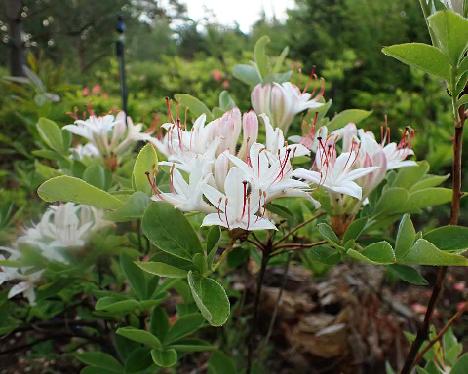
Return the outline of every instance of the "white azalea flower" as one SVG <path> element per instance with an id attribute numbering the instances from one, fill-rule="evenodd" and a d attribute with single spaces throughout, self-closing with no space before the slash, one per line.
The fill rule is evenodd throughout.
<path id="1" fill-rule="evenodd" d="M 112 224 L 110 222 L 103 219 L 103 212 L 93 207 L 81 205 L 76 205 L 72 203 L 55 206 L 50 206 L 44 214 L 38 224 L 26 230 L 24 234 L 16 240 L 18 244 L 24 243 L 36 246 L 40 249 L 43 256 L 53 261 L 68 262 L 62 253 L 64 248 L 82 247 L 86 244 L 92 234 L 101 228 Z"/>
<path id="2" fill-rule="evenodd" d="M 202 226 L 206 226 L 217 225 L 225 227 L 231 230 L 237 228 L 251 231 L 256 230 L 261 230 L 276 229 L 275 225 L 267 219 L 263 217 L 265 200 L 263 195 L 259 189 L 258 189 L 247 180 L 244 173 L 238 167 L 232 167 L 227 174 L 224 185 L 224 193 L 222 193 L 210 185 L 206 184 L 203 190 L 205 196 L 216 209 L 218 213 L 211 213 L 206 216 L 203 221 Z"/>
<path id="3" fill-rule="evenodd" d="M 36 271 L 29 267 L 15 267 L 1 266 L 0 264 L 0 285 L 7 282 L 16 283 L 15 285 L 11 287 L 7 296 L 9 299 L 14 297 L 19 294 L 22 294 L 28 301 L 30 305 L 34 305 L 36 297 L 34 289 L 35 285 L 39 282 L 43 274 L 43 270 Z M 0 260 L 4 260 L 7 259 L 13 261 L 20 259 L 20 252 L 14 248 L 0 247 L 0 249 L 5 251 L 10 254 L 8 258 L 0 254 Z"/>
<path id="4" fill-rule="evenodd" d="M 95 155 L 97 149 L 99 155 L 104 158 L 108 158 L 114 156 L 120 156 L 128 151 L 140 140 L 150 140 L 149 134 L 143 133 L 141 124 L 134 125 L 132 120 L 129 116 L 125 121 L 125 112 L 119 112 L 117 116 L 107 115 L 100 117 L 92 115 L 88 120 L 76 120 L 73 125 L 64 126 L 63 129 L 80 136 L 88 140 L 88 143 L 95 147 L 93 149 L 90 145 L 86 145 L 86 153 Z M 75 149 L 75 152 L 83 152 L 83 150 Z"/>
<path id="5" fill-rule="evenodd" d="M 352 168 L 357 157 L 356 152 L 346 152 L 337 157 L 334 142 L 328 142 L 322 145 L 315 158 L 315 166 L 317 170 L 309 170 L 301 168 L 294 171 L 294 176 L 312 183 L 316 185 L 321 186 L 332 192 L 348 195 L 361 201 L 362 195 L 362 187 L 358 185 L 355 181 L 377 169 L 377 167 L 359 168 Z"/>

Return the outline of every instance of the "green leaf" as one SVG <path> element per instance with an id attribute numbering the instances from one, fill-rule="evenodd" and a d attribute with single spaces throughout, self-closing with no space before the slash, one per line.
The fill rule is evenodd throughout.
<path id="1" fill-rule="evenodd" d="M 98 367 L 93 366 L 89 366 L 84 368 L 80 371 L 80 374 L 113 374 L 116 372 L 114 371 L 113 371 L 105 369 Z M 122 371 L 118 372 L 121 373 L 122 373 Z"/>
<path id="2" fill-rule="evenodd" d="M 96 187 L 102 190 L 106 190 L 108 186 L 109 177 L 111 177 L 106 174 L 106 170 L 102 166 L 98 165 L 92 165 L 85 169 L 83 176 L 83 180 Z"/>
<path id="3" fill-rule="evenodd" d="M 158 307 L 153 310 L 151 315 L 150 322 L 150 329 L 151 333 L 155 335 L 160 341 L 164 342 L 165 339 L 170 328 L 169 324 L 169 320 L 166 312 L 162 307 Z"/>
<path id="4" fill-rule="evenodd" d="M 208 363 L 208 374 L 234 374 L 238 373 L 234 360 L 230 357 L 220 351 L 217 351 L 212 354 Z"/>
<path id="5" fill-rule="evenodd" d="M 286 46 L 278 57 L 276 57 L 274 67 L 272 72 L 279 73 L 282 68 L 283 62 L 284 64 L 285 59 L 289 53 L 289 48 L 290 47 Z"/>
<path id="6" fill-rule="evenodd" d="M 430 27 L 434 32 L 440 48 L 449 59 L 452 66 L 456 66 L 466 50 L 468 42 L 468 20 L 451 11 L 439 11 L 427 18 Z"/>
<path id="7" fill-rule="evenodd" d="M 220 93 L 219 98 L 219 107 L 224 111 L 226 111 L 236 107 L 236 104 L 233 99 L 229 94 L 227 91 L 224 90 Z"/>
<path id="8" fill-rule="evenodd" d="M 406 256 L 398 261 L 400 264 L 417 265 L 449 266 L 468 266 L 468 259 L 460 255 L 447 252 L 439 249 L 435 245 L 424 239 L 418 239 L 413 245 Z"/>
<path id="9" fill-rule="evenodd" d="M 139 268 L 148 273 L 162 277 L 182 279 L 187 277 L 187 271 L 183 270 L 162 262 L 136 262 L 136 264 Z"/>
<path id="10" fill-rule="evenodd" d="M 193 254 L 203 252 L 200 242 L 194 230 L 188 221 L 182 213 L 171 205 L 167 203 L 157 202 L 159 203 L 151 203 L 145 211 L 142 221 L 142 229 L 146 237 L 155 245 L 163 251 L 191 262 Z"/>
<path id="11" fill-rule="evenodd" d="M 113 372 L 119 373 L 123 373 L 123 366 L 111 355 L 100 352 L 86 352 L 75 356 L 82 362 L 88 365 L 94 366 L 98 368 L 106 369 Z"/>
<path id="12" fill-rule="evenodd" d="M 468 104 L 468 94 L 465 94 L 461 96 L 457 101 L 457 108 L 463 105 L 464 105 Z"/>
<path id="13" fill-rule="evenodd" d="M 139 329 L 132 327 L 122 327 L 118 329 L 115 333 L 128 339 L 152 348 L 159 349 L 161 348 L 161 343 L 158 338 L 149 332 L 144 330 Z"/>
<path id="14" fill-rule="evenodd" d="M 132 177 L 132 183 L 134 190 L 138 191 L 142 191 L 148 195 L 152 195 L 152 190 L 147 177 L 146 173 L 149 173 L 152 178 L 157 173 L 158 165 L 158 159 L 156 151 L 151 143 L 147 143 L 139 152 L 134 166 Z"/>
<path id="15" fill-rule="evenodd" d="M 161 367 L 168 368 L 174 366 L 177 362 L 177 354 L 175 350 L 176 349 L 166 349 L 164 350 L 160 349 L 155 349 L 151 350 L 151 355 L 154 363 Z"/>
<path id="16" fill-rule="evenodd" d="M 133 299 L 123 299 L 119 297 L 110 296 L 106 296 L 97 300 L 95 307 L 96 311 L 102 311 L 110 313 L 123 314 L 129 313 L 134 311 L 140 307 L 140 305 L 137 300 Z"/>
<path id="17" fill-rule="evenodd" d="M 145 210 L 150 203 L 150 199 L 144 192 L 138 191 L 130 195 L 126 200 L 122 202 L 123 205 L 119 208 L 115 210 L 106 212 L 106 219 L 108 219 L 117 222 L 121 222 L 132 221 L 137 219 L 141 219 L 143 215 Z"/>
<path id="18" fill-rule="evenodd" d="M 229 317 L 230 309 L 229 300 L 223 287 L 216 281 L 212 279 L 199 276 L 189 271 L 187 279 L 193 297 L 204 318 L 207 319 L 210 324 L 214 326 L 220 326 L 224 324 Z"/>
<path id="19" fill-rule="evenodd" d="M 370 116 L 372 112 L 364 110 L 358 109 L 347 109 L 335 115 L 332 119 L 327 126 L 330 131 L 335 130 L 344 126 L 351 122 L 356 124 Z"/>
<path id="20" fill-rule="evenodd" d="M 165 344 L 171 344 L 185 337 L 194 333 L 202 327 L 204 323 L 204 319 L 201 315 L 197 314 L 189 314 L 178 318 L 174 324 L 170 329 L 164 341 Z"/>
<path id="21" fill-rule="evenodd" d="M 187 94 L 176 94 L 175 97 L 178 103 L 183 106 L 187 107 L 194 117 L 197 118 L 202 114 L 206 114 L 208 122 L 214 120 L 213 115 L 207 106 L 202 101 L 195 97 L 191 95 Z"/>
<path id="22" fill-rule="evenodd" d="M 401 168 L 398 172 L 395 178 L 391 184 L 392 187 L 402 187 L 408 189 L 412 187 L 415 183 L 420 182 L 429 169 L 429 165 L 426 161 L 418 162 L 416 166 Z"/>
<path id="23" fill-rule="evenodd" d="M 363 232 L 366 226 L 368 221 L 368 217 L 364 217 L 357 219 L 352 222 L 347 229 L 343 237 L 343 242 L 345 243 L 349 241 L 350 240 L 357 240 Z"/>
<path id="24" fill-rule="evenodd" d="M 406 64 L 420 69 L 427 73 L 434 75 L 447 81 L 449 80 L 449 69 L 450 67 L 448 58 L 437 48 L 433 46 L 421 43 L 405 43 L 382 48 L 382 51 L 385 55 L 393 57 Z"/>
<path id="25" fill-rule="evenodd" d="M 175 349 L 178 352 L 190 353 L 191 352 L 203 352 L 212 351 L 216 350 L 216 347 L 205 341 L 200 339 L 183 339 L 174 344 L 171 345 L 171 348 Z"/>
<path id="26" fill-rule="evenodd" d="M 40 198 L 47 202 L 55 202 L 59 201 L 64 202 L 72 202 L 80 204 L 90 205 L 104 209 L 116 209 L 122 206 L 121 201 L 107 192 L 101 190 L 78 178 L 64 175 L 50 179 L 42 184 L 38 189 L 37 192 Z"/>
<path id="27" fill-rule="evenodd" d="M 339 243 L 339 239 L 338 238 L 331 227 L 326 223 L 321 223 L 317 225 L 317 227 L 319 232 L 322 236 L 323 238 L 332 243 Z"/>
<path id="28" fill-rule="evenodd" d="M 433 187 L 415 191 L 410 193 L 407 204 L 405 208 L 407 211 L 412 212 L 418 211 L 419 209 L 432 206 L 436 206 L 445 204 L 451 201 L 452 196 L 452 192 L 449 188 Z"/>
<path id="29" fill-rule="evenodd" d="M 340 261 L 341 257 L 340 253 L 335 249 L 329 246 L 324 245 L 322 246 L 316 246 L 312 248 L 307 249 L 303 252 L 305 256 L 307 256 L 308 260 L 317 261 L 329 265 L 335 265 Z"/>
<path id="30" fill-rule="evenodd" d="M 123 272 L 130 284 L 133 289 L 140 300 L 147 298 L 147 285 L 146 280 L 144 274 L 139 267 L 135 265 L 133 258 L 127 254 L 123 253 L 120 256 L 120 266 Z"/>
<path id="31" fill-rule="evenodd" d="M 426 240 L 432 243 L 442 250 L 461 252 L 468 250 L 468 227 L 460 226 L 448 225 L 450 226 L 443 226 L 432 230 L 423 236 L 425 240 Z"/>
<path id="32" fill-rule="evenodd" d="M 349 256 L 361 261 L 373 264 L 382 265 L 386 265 L 395 263 L 396 259 L 393 249 L 389 243 L 383 241 L 381 242 L 373 243 L 367 246 L 360 252 L 353 249 L 350 249 L 346 252 Z"/>
<path id="33" fill-rule="evenodd" d="M 125 364 L 125 373 L 137 373 L 141 374 L 141 372 L 149 367 L 149 366 L 154 365 L 150 354 L 150 350 L 147 348 L 142 348 L 142 347 L 133 350 L 126 359 Z"/>
<path id="34" fill-rule="evenodd" d="M 40 118 L 36 126 L 40 136 L 45 143 L 51 148 L 57 152 L 61 153 L 65 151 L 64 146 L 62 135 L 62 132 L 59 127 L 56 123 L 46 118 Z"/>
<path id="35" fill-rule="evenodd" d="M 422 189 L 432 187 L 436 187 L 438 186 L 448 179 L 449 175 L 449 174 L 441 176 L 435 175 L 428 176 L 411 185 L 410 190 L 411 192 Z"/>
<path id="36" fill-rule="evenodd" d="M 464 353 L 458 360 L 451 369 L 450 374 L 466 374 L 468 371 L 468 353 Z"/>
<path id="37" fill-rule="evenodd" d="M 397 259 L 402 258 L 406 255 L 413 244 L 416 237 L 416 233 L 411 220 L 409 214 L 405 214 L 402 219 L 400 223 L 396 240 L 395 247 L 395 254 Z"/>
<path id="38" fill-rule="evenodd" d="M 373 215 L 375 216 L 383 214 L 387 215 L 396 213 L 402 210 L 402 209 L 406 209 L 406 205 L 409 195 L 406 189 L 397 187 L 391 187 L 386 190 L 382 194 L 380 198 L 376 204 L 373 211 Z"/>
<path id="39" fill-rule="evenodd" d="M 206 250 L 208 254 L 208 258 L 210 267 L 212 263 L 217 250 L 219 241 L 221 237 L 221 232 L 219 226 L 212 226 L 209 230 L 208 235 L 206 239 Z"/>
<path id="40" fill-rule="evenodd" d="M 268 57 L 266 54 L 266 45 L 270 42 L 270 38 L 268 36 L 264 35 L 257 40 L 254 47 L 254 58 L 257 68 L 259 74 L 261 78 L 265 78 L 270 72 L 271 68 L 269 64 Z"/>
<path id="41" fill-rule="evenodd" d="M 233 76 L 241 81 L 246 84 L 253 87 L 254 86 L 260 83 L 261 83 L 261 78 L 256 68 L 250 65 L 244 64 L 239 64 L 234 66 L 233 71 Z"/>
<path id="42" fill-rule="evenodd" d="M 427 285 L 428 283 L 425 278 L 421 276 L 419 272 L 413 268 L 408 266 L 396 264 L 392 264 L 387 266 L 388 271 L 395 276 L 404 281 L 417 285 Z"/>

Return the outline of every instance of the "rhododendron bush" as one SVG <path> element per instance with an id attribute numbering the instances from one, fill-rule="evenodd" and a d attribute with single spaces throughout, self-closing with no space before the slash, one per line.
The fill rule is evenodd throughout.
<path id="1" fill-rule="evenodd" d="M 209 372 L 252 372 L 258 343 L 259 305 L 264 274 L 268 267 L 293 261 L 313 271 L 313 265 L 328 269 L 344 261 L 382 267 L 400 280 L 419 285 L 428 284 L 419 271 L 419 265 L 440 266 L 467 266 L 468 228 L 457 225 L 456 217 L 449 225 L 416 232 L 412 220 L 415 215 L 424 221 L 433 206 L 459 203 L 461 195 L 454 198 L 453 190 L 444 186 L 448 176 L 431 174 L 428 162 L 416 158 L 411 147 L 418 134 L 407 124 L 372 117 L 371 112 L 353 108 L 333 115 L 325 81 L 313 70 L 305 86 L 296 86 L 293 72 L 286 69 L 285 54 L 273 58 L 267 55 L 268 36 L 256 41 L 253 62 L 237 65 L 233 74 L 251 88 L 251 110 L 242 112 L 226 90 L 219 94 L 219 106 L 209 109 L 200 99 L 185 93 L 167 99 L 166 122 L 154 127 L 134 123 L 126 113 L 89 113 L 63 125 L 44 118 L 38 119 L 37 130 L 40 137 L 39 149 L 33 150 L 38 168 L 47 179 L 36 192 L 49 205 L 37 221 L 27 222 L 13 244 L 0 248 L 0 285 L 6 292 L 1 309 L 0 334 L 9 337 L 17 331 L 56 326 L 58 331 L 78 339 L 71 349 L 82 349 L 78 357 L 86 366 L 84 373 L 151 373 L 163 368 L 176 368 L 186 356 L 215 351 L 209 360 Z M 415 43 L 388 47 L 383 52 L 445 80 L 452 99 L 455 128 L 463 128 L 465 95 L 461 95 L 467 81 L 467 48 L 468 20 L 446 9 L 429 17 L 434 46 Z M 227 325 L 234 312 L 248 320 L 249 330 L 235 360 L 224 354 L 207 327 Z M 237 255 L 249 258 L 258 283 L 251 308 L 239 309 L 240 295 L 233 283 L 227 260 Z M 457 363 L 457 355 L 436 364 L 432 372 L 445 372 Z M 363 123 L 381 129 L 377 134 L 367 129 Z"/>

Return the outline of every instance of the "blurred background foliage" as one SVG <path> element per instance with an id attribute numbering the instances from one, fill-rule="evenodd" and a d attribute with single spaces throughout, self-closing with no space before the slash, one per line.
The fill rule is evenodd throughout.
<path id="1" fill-rule="evenodd" d="M 250 92 L 246 86 L 232 76 L 233 65 L 251 60 L 254 42 L 262 35 L 270 36 L 269 54 L 279 54 L 286 44 L 290 47 L 289 63 L 295 72 L 292 81 L 303 86 L 304 78 L 313 68 L 327 80 L 326 96 L 333 99 L 332 113 L 352 107 L 373 110 L 373 115 L 364 124 L 377 134 L 386 114 L 396 140 L 407 125 L 416 129 L 415 151 L 418 159 L 428 159 L 433 173 L 448 174 L 451 156 L 451 123 L 448 99 L 441 89 L 442 83 L 383 55 L 380 51 L 382 46 L 411 41 L 428 42 L 426 27 L 417 1 L 397 0 L 296 0 L 284 23 L 261 16 L 249 33 L 242 32 L 238 26 L 226 26 L 206 20 L 195 22 L 188 17 L 184 4 L 177 0 L 161 2 L 154 0 L 61 0 L 23 0 L 20 14 L 23 31 L 22 37 L 29 73 L 26 82 L 19 84 L 7 78 L 0 79 L 0 182 L 9 189 L 20 184 L 25 188 L 24 198 L 33 193 L 41 178 L 34 169 L 34 161 L 31 151 L 36 148 L 35 122 L 43 115 L 63 125 L 71 123 L 70 112 L 81 116 L 91 107 L 99 114 L 120 106 L 117 60 L 114 55 L 116 17 L 122 15 L 126 22 L 126 51 L 130 115 L 147 126 L 164 120 L 165 106 L 164 98 L 182 92 L 194 95 L 212 107 L 217 105 L 219 92 L 227 89 L 242 110 L 250 109 Z M 0 8 L 0 77 L 8 77 L 9 26 L 5 6 Z M 1 189 L 2 200 L 18 202 L 18 192 Z M 300 131 L 298 123 L 293 131 Z"/>

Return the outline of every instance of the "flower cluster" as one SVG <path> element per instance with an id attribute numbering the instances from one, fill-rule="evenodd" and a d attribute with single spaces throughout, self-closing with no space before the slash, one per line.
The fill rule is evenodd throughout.
<path id="1" fill-rule="evenodd" d="M 68 264 L 69 260 L 67 251 L 84 247 L 89 241 L 92 235 L 100 229 L 112 224 L 103 218 L 103 212 L 93 207 L 68 203 L 64 205 L 50 206 L 43 215 L 38 223 L 27 229 L 17 240 L 14 248 L 4 247 L 0 248 L 8 254 L 8 261 L 21 261 L 21 246 L 27 245 L 37 249 L 42 257 L 48 260 Z M 21 293 L 33 304 L 35 299 L 34 286 L 41 278 L 43 270 L 33 266 L 9 267 L 11 266 L 0 266 L 0 284 L 7 282 L 19 282 L 9 290 L 8 298 L 11 298 Z M 5 256 L 0 255 L 0 259 L 4 260 Z"/>
<path id="2" fill-rule="evenodd" d="M 126 117 L 124 112 L 119 112 L 116 116 L 112 115 L 98 116 L 92 115 L 88 120 L 76 120 L 74 124 L 65 126 L 64 125 L 63 129 L 87 139 L 87 143 L 83 145 L 81 144 L 73 148 L 72 152 L 78 160 L 84 160 L 87 158 L 102 158 L 114 169 L 121 160 L 122 156 L 131 150 L 137 141 L 145 141 L 151 138 L 149 134 L 142 132 L 142 124 L 134 125 L 131 117 Z"/>
<path id="3" fill-rule="evenodd" d="M 357 128 L 352 122 L 343 128 L 330 133 L 326 127 L 316 128 L 317 114 L 309 132 L 302 137 L 289 137 L 297 143 L 289 144 L 285 139 L 283 129 L 287 130 L 295 114 L 306 109 L 315 110 L 324 104 L 311 98 L 312 94 L 301 93 L 297 87 L 288 82 L 282 84 L 258 85 L 253 89 L 252 100 L 255 110 L 242 115 L 238 108 L 233 108 L 214 121 L 206 124 L 206 114 L 198 117 L 190 130 L 180 119 L 173 116 L 168 102 L 170 123 L 163 124 L 164 136 L 149 139 L 168 160 L 159 162 L 160 166 L 166 167 L 170 178 L 169 191 L 163 191 L 153 178 L 149 180 L 154 193 L 153 200 L 168 202 L 183 211 L 198 211 L 206 214 L 202 226 L 217 225 L 232 229 L 238 228 L 248 230 L 277 229 L 267 210 L 267 205 L 274 200 L 283 197 L 296 197 L 305 198 L 317 208 L 320 204 L 312 198 L 311 191 L 316 188 L 322 188 L 329 192 L 332 203 L 352 200 L 353 207 L 358 206 L 355 202 L 366 201 L 371 192 L 383 179 L 387 170 L 415 165 L 414 161 L 404 161 L 412 154 L 411 143 L 414 134 L 410 129 L 405 130 L 401 143 L 390 143 L 389 131 L 385 128 L 381 144 L 377 142 L 373 134 Z M 311 152 L 316 154 L 310 169 L 294 168 L 292 161 L 297 156 L 309 156 Z M 264 123 L 265 143 L 259 143 L 259 119 Z"/>

